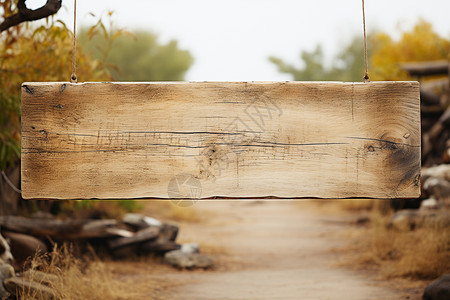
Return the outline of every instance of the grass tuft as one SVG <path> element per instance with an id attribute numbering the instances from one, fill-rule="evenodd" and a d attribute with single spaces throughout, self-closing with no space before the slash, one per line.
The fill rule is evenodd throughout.
<path id="1" fill-rule="evenodd" d="M 382 213 L 378 210 L 373 210 L 371 217 L 371 223 L 366 227 L 358 228 L 352 246 L 353 257 L 344 264 L 359 265 L 365 267 L 376 267 L 385 278 L 407 278 L 421 280 L 435 279 L 442 275 L 450 272 L 450 228 L 443 225 L 425 226 L 412 231 L 403 231 L 388 229 L 387 225 L 390 218 L 389 214 Z"/>
<path id="2" fill-rule="evenodd" d="M 34 283 L 51 289 L 55 299 L 75 300 L 82 299 L 133 299 L 134 292 L 131 286 L 127 286 L 112 273 L 108 268 L 106 264 L 97 259 L 85 261 L 75 257 L 71 248 L 66 245 L 60 248 L 56 247 L 52 253 L 44 255 L 38 255 L 32 258 L 27 264 L 26 276 L 24 276 L 25 282 L 33 281 Z M 25 300 L 40 300 L 49 299 L 48 294 L 42 293 L 35 289 L 29 289 L 25 283 L 19 291 L 18 299 Z"/>

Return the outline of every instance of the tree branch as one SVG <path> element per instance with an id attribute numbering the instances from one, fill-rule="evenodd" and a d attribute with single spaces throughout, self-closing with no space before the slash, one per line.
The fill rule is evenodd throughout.
<path id="1" fill-rule="evenodd" d="M 46 4 L 40 8 L 33 10 L 27 8 L 25 4 L 25 0 L 19 0 L 17 6 L 19 12 L 4 19 L 4 21 L 0 25 L 0 33 L 6 30 L 23 22 L 37 20 L 45 18 L 58 12 L 62 4 L 62 0 L 47 0 Z"/>

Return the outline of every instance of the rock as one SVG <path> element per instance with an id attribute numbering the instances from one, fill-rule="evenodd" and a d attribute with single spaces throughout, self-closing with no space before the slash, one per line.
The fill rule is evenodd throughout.
<path id="1" fill-rule="evenodd" d="M 10 294 L 5 288 L 3 284 L 3 283 L 5 280 L 15 276 L 14 270 L 12 266 L 8 264 L 1 264 L 0 267 L 0 299 L 6 299 Z"/>
<path id="2" fill-rule="evenodd" d="M 11 265 L 7 264 L 3 264 L 1 265 L 0 266 L 0 275 L 2 279 L 2 280 L 15 276 L 14 268 Z"/>
<path id="3" fill-rule="evenodd" d="M 213 267 L 213 260 L 209 257 L 205 255 L 198 253 L 185 253 L 180 250 L 175 250 L 166 253 L 164 257 L 164 262 L 174 267 L 181 269 L 187 269 L 202 268 L 204 269 Z"/>
<path id="4" fill-rule="evenodd" d="M 181 252 L 189 254 L 192 253 L 199 253 L 199 245 L 195 243 L 188 243 L 186 244 L 182 244 L 181 247 L 180 251 L 183 251 Z"/>
<path id="5" fill-rule="evenodd" d="M 159 227 L 163 224 L 158 220 L 141 214 L 135 213 L 128 213 L 123 217 L 122 221 L 126 224 L 133 227 L 138 230 L 153 226 Z"/>
<path id="6" fill-rule="evenodd" d="M 450 164 L 442 164 L 440 165 L 439 165 L 427 168 L 423 168 L 421 171 L 421 177 L 424 181 L 429 177 L 434 177 L 444 179 L 448 181 L 450 181 Z"/>
<path id="7" fill-rule="evenodd" d="M 440 206 L 438 202 L 435 198 L 431 197 L 433 198 L 426 199 L 421 202 L 421 206 L 420 209 L 438 209 Z"/>
<path id="8" fill-rule="evenodd" d="M 44 253 L 48 251 L 47 245 L 42 241 L 33 236 L 28 235 L 20 233 L 16 233 L 7 231 L 3 234 L 10 240 L 11 252 L 12 252 L 18 266 L 21 267 L 24 262 L 30 257 L 32 257 L 38 252 Z"/>
<path id="9" fill-rule="evenodd" d="M 0 234 L 0 265 L 5 264 L 12 264 L 13 260 L 13 256 L 11 252 L 10 246 L 4 237 Z"/>
<path id="10" fill-rule="evenodd" d="M 434 198 L 439 199 L 449 198 L 450 196 L 450 182 L 445 179 L 437 177 L 430 177 L 424 181 L 424 185 L 423 187 L 427 195 L 433 196 Z"/>
<path id="11" fill-rule="evenodd" d="M 35 281 L 24 278 L 18 277 L 12 277 L 4 281 L 4 286 L 8 292 L 14 295 L 19 299 L 26 298 L 27 295 L 35 295 L 35 298 L 43 300 L 50 299 L 57 299 L 54 291 L 49 287 L 43 284 L 41 284 Z"/>
<path id="12" fill-rule="evenodd" d="M 425 288 L 423 296 L 423 300 L 450 300 L 450 274 L 446 274 L 431 283 Z"/>

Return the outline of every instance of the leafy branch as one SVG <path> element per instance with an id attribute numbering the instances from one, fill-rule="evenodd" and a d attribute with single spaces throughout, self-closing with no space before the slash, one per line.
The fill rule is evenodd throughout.
<path id="1" fill-rule="evenodd" d="M 32 21 L 42 19 L 50 16 L 58 12 L 62 4 L 62 0 L 47 0 L 45 4 L 41 7 L 37 9 L 33 10 L 26 7 L 25 0 L 19 0 L 17 4 L 17 13 L 14 14 L 5 18 L 1 24 L 0 22 L 0 33 L 10 28 L 18 25 L 21 23 L 28 21 Z"/>

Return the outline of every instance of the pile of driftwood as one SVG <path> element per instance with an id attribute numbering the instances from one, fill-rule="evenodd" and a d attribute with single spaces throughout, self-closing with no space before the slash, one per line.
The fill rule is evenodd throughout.
<path id="1" fill-rule="evenodd" d="M 102 257 L 106 254 L 114 258 L 127 258 L 151 254 L 165 255 L 163 262 L 180 269 L 209 268 L 213 266 L 212 258 L 199 253 L 199 246 L 193 243 L 189 244 L 179 244 L 175 242 L 178 234 L 178 226 L 171 224 L 163 223 L 156 219 L 139 214 L 133 213 L 126 214 L 121 220 L 109 219 L 67 219 L 63 220 L 44 213 L 41 217 L 28 218 L 16 216 L 0 216 L 0 299 L 13 299 L 20 298 L 23 293 L 34 293 L 41 295 L 43 299 L 59 299 L 47 281 L 53 284 L 59 280 L 55 275 L 42 273 L 37 270 L 21 272 L 17 277 L 12 266 L 14 264 L 19 271 L 26 260 L 34 256 L 36 252 L 50 252 L 55 244 L 71 243 L 74 247 L 74 251 L 84 252 L 94 248 L 95 253 Z"/>
<path id="2" fill-rule="evenodd" d="M 429 168 L 444 164 L 450 163 L 450 90 L 449 61 L 430 61 L 432 62 L 409 63 L 401 65 L 402 69 L 419 80 L 421 84 L 420 88 L 421 110 L 422 153 L 421 157 L 422 163 L 422 167 Z M 429 176 L 424 177 L 422 173 L 421 181 L 422 193 L 421 198 L 413 199 L 391 199 L 391 205 L 394 210 L 407 209 L 417 209 L 421 207 L 423 201 L 435 194 L 425 190 L 425 181 Z"/>
<path id="3" fill-rule="evenodd" d="M 450 90 L 449 61 L 444 60 L 442 61 L 437 61 L 414 63 L 403 64 L 402 68 L 412 76 L 416 76 L 421 83 L 420 91 L 421 105 L 422 149 L 422 165 L 426 167 L 443 163 L 450 163 Z"/>
<path id="4" fill-rule="evenodd" d="M 8 239 L 14 258 L 20 262 L 38 249 L 44 252 L 48 251 L 52 244 L 72 243 L 81 248 L 89 245 L 95 249 L 97 253 L 107 253 L 114 257 L 121 258 L 152 253 L 161 254 L 170 251 L 180 249 L 181 245 L 175 242 L 179 228 L 175 225 L 162 223 L 156 219 L 138 214 L 126 214 L 124 218 L 120 221 L 113 219 L 62 220 L 53 218 L 28 218 L 16 216 L 0 216 L 0 223 L 1 233 Z"/>
<path id="5" fill-rule="evenodd" d="M 60 245 L 66 243 L 72 244 L 76 251 L 84 252 L 93 247 L 96 254 L 103 256 L 107 254 L 114 258 L 127 258 L 151 254 L 164 255 L 164 262 L 175 267 L 184 269 L 201 268 L 209 268 L 213 266 L 213 260 L 205 255 L 199 253 L 199 246 L 195 244 L 179 244 L 175 242 L 178 232 L 178 226 L 171 224 L 163 223 L 156 219 L 136 213 L 128 213 L 121 220 L 109 219 L 87 219 L 83 220 L 73 219 L 62 220 L 46 214 L 40 217 L 28 218 L 16 216 L 0 216 L 0 299 L 20 297 L 23 293 L 37 293 L 43 296 L 42 299 L 56 299 L 54 292 L 44 281 L 56 276 L 49 274 L 42 274 L 43 280 L 36 280 L 36 269 L 30 278 L 26 270 L 17 277 L 12 266 L 14 264 L 19 271 L 26 260 L 34 256 L 36 252 L 50 252 L 55 243 Z"/>

